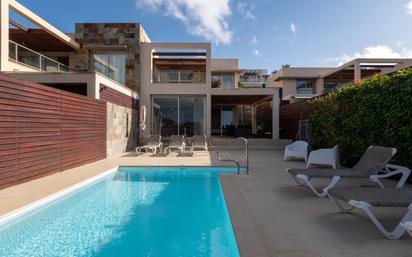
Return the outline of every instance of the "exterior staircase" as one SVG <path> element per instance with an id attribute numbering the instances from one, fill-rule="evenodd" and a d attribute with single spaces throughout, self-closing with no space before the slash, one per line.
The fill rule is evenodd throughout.
<path id="1" fill-rule="evenodd" d="M 283 151 L 286 145 L 292 142 L 291 140 L 275 140 L 263 138 L 248 138 L 249 146 L 249 151 Z M 214 151 L 244 151 L 245 147 L 244 141 L 239 139 L 226 137 L 211 137 L 209 144 L 209 150 Z"/>

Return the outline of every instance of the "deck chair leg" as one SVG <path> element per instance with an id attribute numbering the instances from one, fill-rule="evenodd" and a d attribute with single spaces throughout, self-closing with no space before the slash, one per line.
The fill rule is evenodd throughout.
<path id="1" fill-rule="evenodd" d="M 399 224 L 412 219 L 412 202 L 408 207 L 407 212 L 404 216 L 400 222 L 395 228 L 393 231 L 387 231 L 384 227 L 378 220 L 371 210 L 370 208 L 372 207 L 369 203 L 361 201 L 356 201 L 352 200 L 348 203 L 355 207 L 363 210 L 379 230 L 383 235 L 389 239 L 398 239 L 405 233 L 406 229 Z"/>
<path id="2" fill-rule="evenodd" d="M 343 204 L 337 199 L 336 199 L 332 196 L 328 194 L 328 195 L 332 202 L 336 204 L 336 205 L 342 213 L 351 213 L 351 212 L 355 207 L 351 205 L 349 205 L 349 207 L 344 206 L 344 204 Z"/>
<path id="3" fill-rule="evenodd" d="M 320 192 L 309 182 L 310 178 L 307 176 L 302 174 L 298 174 L 295 179 L 297 180 L 299 184 L 302 184 L 310 188 L 314 194 L 320 198 L 324 198 L 328 195 L 327 191 L 332 188 L 337 184 L 340 179 L 340 177 L 338 176 L 334 176 L 328 186 L 326 187 Z"/>

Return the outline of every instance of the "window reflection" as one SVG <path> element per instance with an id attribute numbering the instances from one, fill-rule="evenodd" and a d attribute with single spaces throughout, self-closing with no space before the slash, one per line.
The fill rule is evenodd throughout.
<path id="1" fill-rule="evenodd" d="M 167 97 L 159 96 L 157 97 L 153 97 L 152 104 L 153 117 L 152 122 L 152 134 L 157 134 L 166 137 L 179 134 L 187 136 L 200 135 L 204 135 L 205 131 L 204 130 L 205 123 L 204 98 L 203 96 L 177 96 Z"/>
<path id="2" fill-rule="evenodd" d="M 93 54 L 93 67 L 94 71 L 98 72 L 124 85 L 125 83 L 125 54 L 121 53 L 98 52 Z"/>

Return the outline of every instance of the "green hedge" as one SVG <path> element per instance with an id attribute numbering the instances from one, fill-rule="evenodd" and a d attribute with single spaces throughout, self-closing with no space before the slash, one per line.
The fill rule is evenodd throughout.
<path id="1" fill-rule="evenodd" d="M 407 69 L 398 72 L 391 76 L 378 76 L 358 84 L 346 86 L 324 96 L 319 97 L 311 101 L 315 110 L 311 113 L 309 123 L 311 145 L 315 149 L 329 147 L 339 144 L 340 148 L 341 164 L 349 166 L 354 165 L 369 145 L 389 146 L 397 148 L 398 152 L 393 162 L 412 168 L 412 69 Z"/>

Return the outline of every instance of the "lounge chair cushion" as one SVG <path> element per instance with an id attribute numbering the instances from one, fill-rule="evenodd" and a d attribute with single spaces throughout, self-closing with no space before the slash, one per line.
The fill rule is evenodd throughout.
<path id="1" fill-rule="evenodd" d="M 412 203 L 412 188 L 395 189 L 397 188 L 371 188 L 369 187 L 345 188 L 335 188 L 328 191 L 328 194 L 336 199 L 348 202 L 351 200 L 359 201 L 363 201 L 368 203 L 373 206 L 378 207 L 408 207 L 410 203 Z"/>
<path id="2" fill-rule="evenodd" d="M 301 169 L 289 169 L 287 170 L 291 175 L 295 176 L 299 174 L 305 175 L 309 177 L 310 178 L 331 178 L 335 176 L 338 176 L 342 178 L 367 178 L 371 175 L 375 174 L 377 172 L 373 171 L 363 170 L 358 170 L 347 168 L 341 168 L 333 170 L 334 169 L 322 168 L 303 168 Z"/>

